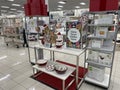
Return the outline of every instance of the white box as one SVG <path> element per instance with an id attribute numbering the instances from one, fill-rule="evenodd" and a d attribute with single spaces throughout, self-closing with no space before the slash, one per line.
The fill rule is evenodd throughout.
<path id="1" fill-rule="evenodd" d="M 99 58 L 98 56 L 99 62 L 100 64 L 109 65 L 111 65 L 112 61 L 112 54 L 103 53 L 99 53 Z"/>
<path id="2" fill-rule="evenodd" d="M 98 57 L 99 53 L 98 55 L 98 52 L 91 50 L 89 50 L 88 55 L 88 60 L 91 61 L 95 62 L 99 62 Z"/>
<path id="3" fill-rule="evenodd" d="M 94 21 L 96 23 L 93 23 L 97 25 L 100 24 L 113 24 L 113 15 L 103 15 Z"/>
<path id="4" fill-rule="evenodd" d="M 89 65 L 88 68 L 88 74 L 87 74 L 89 78 L 91 78 L 100 82 L 104 81 L 105 67 L 98 66 L 94 65 Z"/>
<path id="5" fill-rule="evenodd" d="M 92 44 L 91 42 L 91 47 L 96 48 L 101 48 L 101 47 L 103 44 L 103 40 L 100 40 L 95 39 L 91 40 Z"/>
<path id="6" fill-rule="evenodd" d="M 107 38 L 108 32 L 108 28 L 106 27 L 97 27 L 96 29 L 95 36 L 100 37 Z"/>

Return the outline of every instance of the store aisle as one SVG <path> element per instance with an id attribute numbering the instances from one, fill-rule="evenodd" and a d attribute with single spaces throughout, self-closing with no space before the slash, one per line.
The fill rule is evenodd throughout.
<path id="1" fill-rule="evenodd" d="M 11 45 L 7 47 L 3 42 L 3 41 L 0 37 L 0 90 L 55 90 L 45 85 L 30 78 L 30 77 L 32 74 L 32 70 L 31 65 L 28 60 L 27 48 L 22 48 L 24 47 L 18 48 L 14 47 Z M 113 68 L 113 73 L 112 78 L 111 85 L 109 90 L 119 90 L 120 86 L 120 69 L 119 71 L 120 65 L 120 51 L 116 51 L 115 60 Z M 84 83 L 80 89 L 81 90 L 104 90 L 104 89 L 85 83 Z M 65 57 L 63 56 L 59 56 L 63 58 Z M 69 57 L 71 58 L 70 55 Z"/>

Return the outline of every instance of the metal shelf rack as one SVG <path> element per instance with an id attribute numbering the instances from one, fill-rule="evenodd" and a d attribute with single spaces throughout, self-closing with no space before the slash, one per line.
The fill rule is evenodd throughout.
<path id="1" fill-rule="evenodd" d="M 104 79 L 103 81 L 99 81 L 95 79 L 88 76 L 88 74 L 86 74 L 85 81 L 91 83 L 105 88 L 109 88 L 111 79 L 113 65 L 114 59 L 115 50 L 116 44 L 116 40 L 118 29 L 119 29 L 118 24 L 118 17 L 117 13 L 118 15 L 117 11 L 107 11 L 103 12 L 90 12 L 89 14 L 94 17 L 92 18 L 93 22 L 88 24 L 89 30 L 88 28 L 87 35 L 88 35 L 86 39 L 87 41 L 86 45 L 85 58 L 85 67 L 88 68 L 88 73 L 89 71 L 89 65 L 91 65 L 91 64 L 96 66 L 103 67 L 106 69 L 107 67 L 109 70 L 109 74 L 104 73 L 106 74 L 104 74 Z M 111 58 L 111 65 L 109 65 L 103 64 L 99 62 L 95 62 L 94 60 L 90 60 L 88 57 L 88 54 L 89 50 L 96 51 L 99 53 L 107 53 L 112 55 Z M 116 23 L 113 23 L 109 24 L 104 22 L 104 24 L 102 24 L 98 22 L 98 24 L 95 24 L 95 20 L 97 16 L 100 16 L 102 15 L 108 15 L 109 18 L 109 15 L 112 15 L 116 20 Z M 104 45 L 99 48 L 93 47 L 90 45 L 90 40 L 99 40 L 97 39 L 102 40 L 103 40 L 104 43 L 104 40 L 109 41 L 109 39 L 111 43 L 109 44 L 113 43 L 111 44 L 113 45 L 105 46 Z M 102 28 L 106 27 L 104 28 L 114 27 L 114 31 L 109 31 L 108 29 L 107 35 L 108 33 L 107 37 L 101 37 L 94 34 L 96 32 L 96 28 L 98 27 L 104 27 Z M 114 32 L 111 34 L 113 34 L 111 37 L 110 32 Z M 102 17 L 98 17 L 100 18 Z M 116 18 L 115 17 L 116 15 Z"/>

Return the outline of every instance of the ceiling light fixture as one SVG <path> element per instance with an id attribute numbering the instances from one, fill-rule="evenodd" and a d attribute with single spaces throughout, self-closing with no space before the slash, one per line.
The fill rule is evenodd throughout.
<path id="1" fill-rule="evenodd" d="M 80 8 L 80 6 L 75 6 L 76 9 Z"/>
<path id="2" fill-rule="evenodd" d="M 1 6 L 1 8 L 10 8 L 7 6 Z"/>
<path id="3" fill-rule="evenodd" d="M 16 12 L 24 12 L 20 10 L 19 10 Z"/>
<path id="4" fill-rule="evenodd" d="M 15 0 L 6 0 L 9 1 L 13 2 Z"/>
<path id="5" fill-rule="evenodd" d="M 11 8 L 10 10 L 17 10 L 12 8 Z"/>
<path id="6" fill-rule="evenodd" d="M 8 13 L 15 13 L 13 12 L 9 11 L 11 12 Z"/>
<path id="7" fill-rule="evenodd" d="M 87 4 L 83 2 L 79 3 L 82 5 L 86 5 Z"/>
<path id="8" fill-rule="evenodd" d="M 62 10 L 62 8 L 57 8 L 57 10 Z"/>
<path id="9" fill-rule="evenodd" d="M 60 1 L 57 3 L 62 4 L 66 4 L 66 1 Z"/>
<path id="10" fill-rule="evenodd" d="M 12 6 L 20 6 L 20 4 L 12 4 Z"/>
<path id="11" fill-rule="evenodd" d="M 59 9 L 60 8 L 64 7 L 62 5 L 58 5 Z"/>
<path id="12" fill-rule="evenodd" d="M 7 10 L 1 10 L 1 12 L 7 12 Z"/>

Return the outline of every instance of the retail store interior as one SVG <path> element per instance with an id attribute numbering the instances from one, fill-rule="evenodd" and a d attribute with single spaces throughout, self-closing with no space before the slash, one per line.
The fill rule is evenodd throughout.
<path id="1" fill-rule="evenodd" d="M 120 0 L 0 0 L 0 90 L 119 90 L 120 86 L 120 32 L 120 9 L 119 11 Z"/>

